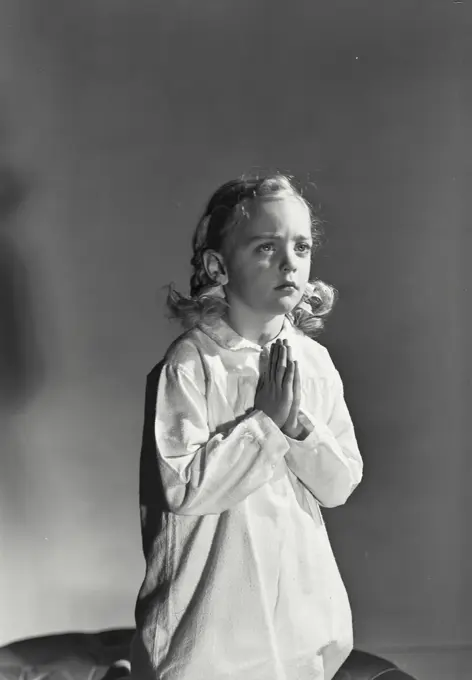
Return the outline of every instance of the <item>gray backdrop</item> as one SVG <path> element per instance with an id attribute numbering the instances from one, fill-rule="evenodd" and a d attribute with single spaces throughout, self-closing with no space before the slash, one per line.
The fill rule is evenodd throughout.
<path id="1" fill-rule="evenodd" d="M 276 166 L 316 183 L 330 241 L 317 260 L 316 273 L 340 288 L 341 298 L 324 339 L 342 373 L 366 465 L 365 480 L 347 507 L 327 512 L 332 538 L 353 605 L 358 645 L 366 647 L 467 643 L 472 634 L 471 596 L 472 540 L 468 524 L 470 484 L 470 243 L 471 97 L 471 4 L 445 1 L 255 0 L 154 0 L 3 0 L 0 6 L 0 159 L 2 170 L 0 201 L 0 542 L 0 641 L 42 632 L 132 625 L 134 601 L 143 573 L 139 534 L 137 471 L 146 375 L 178 331 L 163 319 L 161 286 L 172 280 L 185 290 L 189 278 L 190 238 L 202 205 L 219 183 L 255 166 Z"/>

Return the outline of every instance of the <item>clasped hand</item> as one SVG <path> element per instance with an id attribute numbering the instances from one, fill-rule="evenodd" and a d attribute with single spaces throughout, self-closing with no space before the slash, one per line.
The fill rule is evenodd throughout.
<path id="1" fill-rule="evenodd" d="M 297 361 L 293 360 L 292 351 L 287 341 L 276 340 L 271 346 L 269 358 L 266 366 L 261 372 L 256 391 L 254 407 L 266 413 L 282 431 L 286 435 L 294 438 L 298 437 L 303 429 L 298 420 L 301 395 L 299 370 Z"/>

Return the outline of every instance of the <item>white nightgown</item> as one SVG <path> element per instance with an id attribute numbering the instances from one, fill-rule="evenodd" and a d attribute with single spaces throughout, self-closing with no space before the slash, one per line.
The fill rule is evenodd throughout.
<path id="1" fill-rule="evenodd" d="M 254 397 L 259 375 L 261 351 L 266 349 L 239 336 L 223 319 L 209 326 L 203 324 L 180 336 L 170 347 L 160 367 L 155 408 L 145 417 L 152 420 L 150 437 L 142 436 L 140 504 L 146 572 L 136 606 L 137 631 L 132 644 L 132 680 L 331 680 L 352 649 L 352 618 L 348 597 L 331 548 L 320 508 L 343 505 L 361 480 L 363 465 L 348 409 L 344 401 L 342 381 L 326 349 L 294 327 L 287 316 L 279 338 L 287 338 L 300 367 L 302 397 L 300 412 L 312 431 L 302 442 L 287 438 L 265 413 L 254 409 Z"/>

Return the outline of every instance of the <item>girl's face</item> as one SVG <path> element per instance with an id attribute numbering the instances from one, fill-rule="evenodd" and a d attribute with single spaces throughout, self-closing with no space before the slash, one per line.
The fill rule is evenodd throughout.
<path id="1" fill-rule="evenodd" d="M 229 283 L 225 287 L 229 304 L 234 298 L 252 311 L 268 316 L 276 316 L 288 313 L 300 302 L 310 275 L 312 241 L 311 230 L 311 219 L 307 206 L 297 197 L 286 197 L 260 200 L 250 208 L 249 218 L 243 221 L 229 238 L 228 251 L 225 261 Z"/>

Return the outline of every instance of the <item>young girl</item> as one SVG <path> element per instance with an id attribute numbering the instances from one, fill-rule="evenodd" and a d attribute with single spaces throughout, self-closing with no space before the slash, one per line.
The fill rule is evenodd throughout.
<path id="1" fill-rule="evenodd" d="M 173 343 L 147 384 L 153 402 L 147 413 L 142 447 L 140 500 L 146 572 L 136 606 L 137 628 L 132 647 L 132 674 L 136 680 L 331 680 L 352 649 L 352 620 L 348 598 L 331 549 L 320 508 L 343 505 L 362 478 L 362 464 L 341 381 L 326 349 L 312 339 L 321 329 L 334 301 L 334 289 L 319 281 L 309 282 L 311 257 L 320 241 L 320 226 L 303 197 L 284 175 L 238 180 L 223 185 L 211 199 L 194 235 L 190 297 L 170 289 L 168 303 L 172 316 L 181 320 L 188 330 Z"/>

